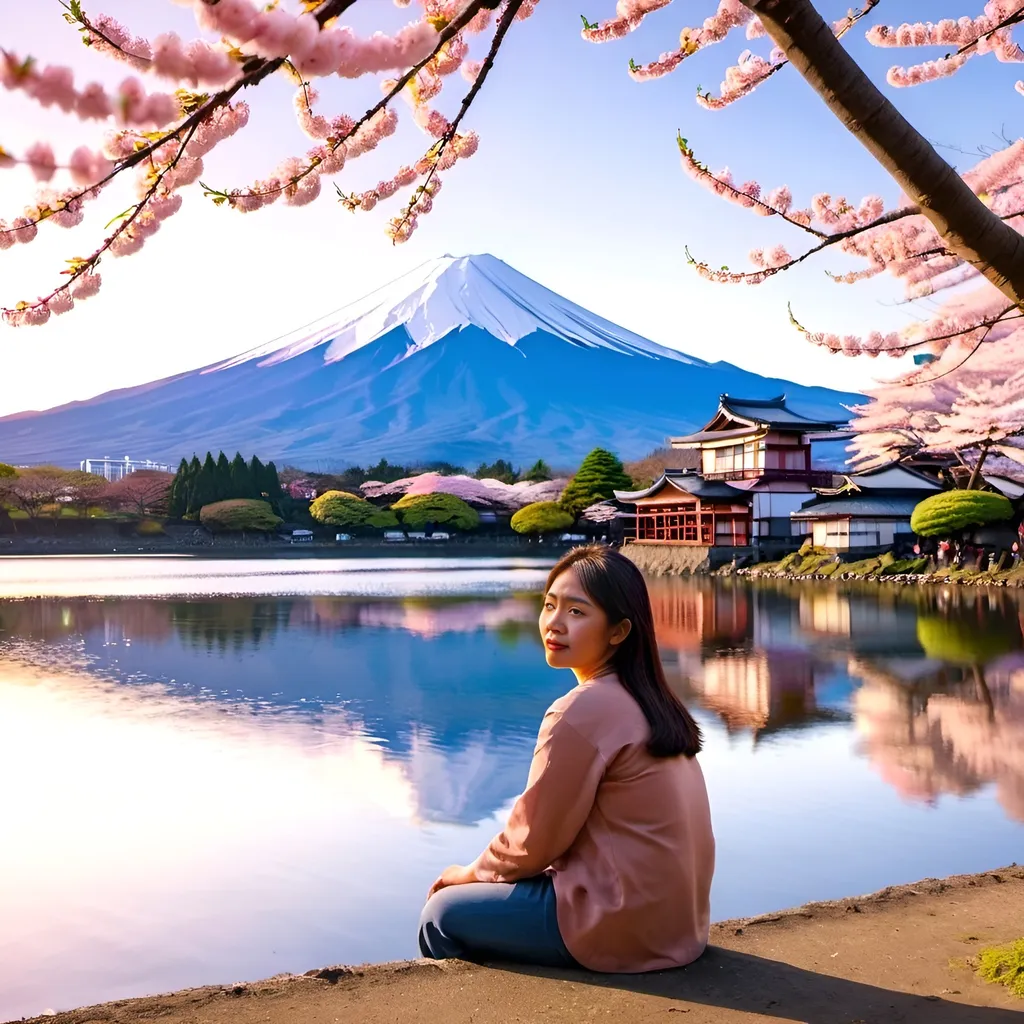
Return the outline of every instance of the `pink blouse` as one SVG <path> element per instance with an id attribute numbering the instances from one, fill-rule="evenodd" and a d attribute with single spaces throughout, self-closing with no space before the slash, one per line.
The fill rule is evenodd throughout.
<path id="1" fill-rule="evenodd" d="M 653 758 L 646 749 L 650 729 L 637 703 L 614 676 L 583 683 L 551 705 L 542 722 L 525 790 L 516 800 L 507 824 L 472 865 L 477 879 L 486 882 L 512 882 L 546 872 L 553 874 L 559 928 L 568 950 L 580 964 L 594 971 L 632 973 L 684 965 L 699 957 L 707 945 L 710 922 L 710 889 L 714 867 L 715 847 L 705 782 L 696 758 Z"/>

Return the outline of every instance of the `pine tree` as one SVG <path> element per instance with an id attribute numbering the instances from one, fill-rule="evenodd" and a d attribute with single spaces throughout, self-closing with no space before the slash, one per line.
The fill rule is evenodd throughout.
<path id="1" fill-rule="evenodd" d="M 189 462 L 183 457 L 171 485 L 168 502 L 168 513 L 171 518 L 180 519 L 189 511 Z"/>
<path id="2" fill-rule="evenodd" d="M 249 467 L 249 474 L 250 484 L 252 488 L 252 497 L 258 499 L 265 497 L 265 480 L 266 470 L 259 458 L 253 454 Z"/>
<path id="3" fill-rule="evenodd" d="M 552 471 L 549 465 L 542 459 L 538 459 L 536 463 L 524 474 L 523 479 L 533 482 L 540 482 L 547 481 L 552 479 Z"/>
<path id="4" fill-rule="evenodd" d="M 595 448 L 586 456 L 577 472 L 564 491 L 561 500 L 562 507 L 575 515 L 596 502 L 614 497 L 614 490 L 630 490 L 632 486 L 631 478 L 625 473 L 622 463 L 613 453 L 601 448 Z"/>
<path id="5" fill-rule="evenodd" d="M 217 479 L 217 466 L 213 458 L 212 453 L 208 451 L 200 469 L 196 475 L 192 494 L 191 511 L 196 512 L 206 505 L 220 500 L 218 496 Z"/>
<path id="6" fill-rule="evenodd" d="M 197 513 L 201 507 L 196 501 L 197 489 L 199 478 L 202 470 L 202 466 L 196 454 L 194 454 L 188 468 L 186 491 L 187 513 Z"/>
<path id="7" fill-rule="evenodd" d="M 216 501 L 227 500 L 233 497 L 232 490 L 232 482 L 231 465 L 224 452 L 220 451 L 216 464 L 215 485 Z"/>
<path id="8" fill-rule="evenodd" d="M 281 502 L 285 495 L 282 489 L 275 463 L 271 461 L 264 468 L 264 481 L 262 489 L 267 496 L 267 500 L 276 508 L 279 508 Z"/>
<path id="9" fill-rule="evenodd" d="M 259 496 L 253 493 L 254 489 L 248 465 L 238 451 L 230 464 L 230 498 L 255 498 Z"/>

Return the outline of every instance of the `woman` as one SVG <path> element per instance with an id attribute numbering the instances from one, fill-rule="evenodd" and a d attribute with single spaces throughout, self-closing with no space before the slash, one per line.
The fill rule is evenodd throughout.
<path id="1" fill-rule="evenodd" d="M 490 959 L 628 973 L 682 966 L 702 955 L 709 934 L 709 895 L 714 865 L 714 842 L 705 783 L 695 756 L 702 746 L 698 725 L 668 687 L 657 652 L 650 602 L 642 575 L 629 559 L 608 548 L 592 546 L 573 550 L 560 560 L 548 577 L 540 624 L 548 665 L 573 670 L 578 685 L 549 708 L 542 723 L 525 791 L 516 801 L 506 826 L 471 865 L 448 867 L 431 887 L 420 921 L 419 944 L 424 957 Z"/>

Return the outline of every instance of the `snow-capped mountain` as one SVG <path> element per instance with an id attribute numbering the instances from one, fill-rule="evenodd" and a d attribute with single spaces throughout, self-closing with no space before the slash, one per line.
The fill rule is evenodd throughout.
<path id="1" fill-rule="evenodd" d="M 277 340 L 243 352 L 237 357 L 173 377 L 51 409 L 0 418 L 0 462 L 76 464 L 80 459 L 124 456 L 173 462 L 184 456 L 223 449 L 301 465 L 444 460 L 470 465 L 502 457 L 521 464 L 543 458 L 556 464 L 572 463 L 599 443 L 630 459 L 663 443 L 666 436 L 695 430 L 711 416 L 721 393 L 766 399 L 785 390 L 794 409 L 816 418 L 847 418 L 842 407 L 860 396 L 753 375 L 725 362 L 710 363 L 656 344 L 574 304 L 490 256 L 444 257 L 427 263 L 370 294 Z"/>

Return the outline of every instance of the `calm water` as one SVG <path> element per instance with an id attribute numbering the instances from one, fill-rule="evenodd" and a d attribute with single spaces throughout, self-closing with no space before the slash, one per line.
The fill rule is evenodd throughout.
<path id="1" fill-rule="evenodd" d="M 424 892 L 442 866 L 472 859 L 501 823 L 526 774 L 540 715 L 572 680 L 546 667 L 535 627 L 543 563 L 501 560 L 220 562 L 183 559 L 46 559 L 0 559 L 0 1020 L 124 996 L 415 954 L 414 931 Z M 712 800 L 720 856 L 713 897 L 715 918 L 750 914 L 936 875 L 994 867 L 1024 857 L 1024 647 L 1020 598 L 1002 591 L 859 589 L 663 579 L 651 584 L 664 660 L 672 681 L 700 718 L 708 740 L 702 759 Z"/>

